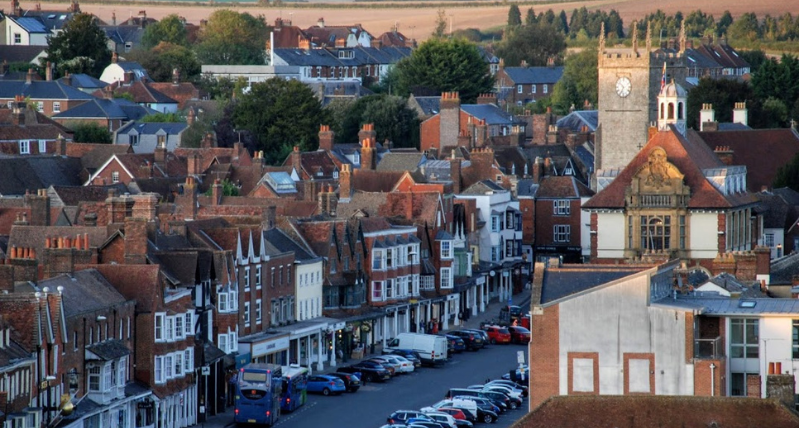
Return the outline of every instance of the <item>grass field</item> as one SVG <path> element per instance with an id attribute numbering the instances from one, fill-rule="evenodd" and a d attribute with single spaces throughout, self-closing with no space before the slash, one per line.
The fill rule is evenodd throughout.
<path id="1" fill-rule="evenodd" d="M 252 4 L 232 2 L 210 6 L 196 2 L 187 2 L 183 4 L 122 2 L 112 4 L 80 2 L 81 11 L 92 13 L 109 22 L 114 12 L 119 22 L 145 9 L 148 16 L 158 19 L 174 13 L 184 17 L 190 22 L 196 23 L 205 18 L 216 8 L 227 8 L 265 16 L 270 24 L 276 18 L 291 19 L 293 24 L 305 28 L 316 24 L 319 18 L 324 18 L 326 25 L 345 25 L 359 23 L 375 36 L 390 30 L 396 23 L 406 36 L 422 40 L 427 39 L 434 29 L 438 8 L 443 8 L 453 29 L 477 28 L 482 30 L 503 25 L 507 21 L 508 4 L 473 2 L 467 7 L 460 3 L 448 7 L 446 3 L 433 3 L 429 6 L 419 6 L 423 2 L 405 3 L 393 8 L 385 2 L 371 8 L 372 3 L 358 3 L 360 7 L 354 8 L 352 2 L 339 0 L 328 2 L 313 2 L 297 5 L 285 4 L 281 7 L 262 7 Z M 617 10 L 627 24 L 659 9 L 670 15 L 681 10 L 685 15 L 698 8 L 718 19 L 726 9 L 735 17 L 748 12 L 754 12 L 761 18 L 768 13 L 775 17 L 788 11 L 796 17 L 799 13 L 799 0 L 710 0 L 699 2 L 692 0 L 598 0 L 553 3 L 541 2 L 520 5 L 523 15 L 530 6 L 538 13 L 551 8 L 556 14 L 565 9 L 569 17 L 573 9 L 585 6 L 590 10 Z M 69 2 L 47 2 L 42 4 L 42 9 L 66 10 Z M 36 2 L 21 2 L 24 9 L 34 9 Z"/>

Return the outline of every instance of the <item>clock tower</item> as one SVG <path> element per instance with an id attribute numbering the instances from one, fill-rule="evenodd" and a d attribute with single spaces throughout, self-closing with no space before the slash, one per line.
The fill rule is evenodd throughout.
<path id="1" fill-rule="evenodd" d="M 679 50 L 652 49 L 650 25 L 647 26 L 645 48 L 639 47 L 636 31 L 637 23 L 633 22 L 630 30 L 632 34 L 632 47 L 605 47 L 605 31 L 603 25 L 600 36 L 598 58 L 598 124 L 595 152 L 595 175 L 592 185 L 596 191 L 603 189 L 633 158 L 648 140 L 648 127 L 655 126 L 658 117 L 657 98 L 663 84 L 663 66 L 666 62 L 669 77 L 683 83 L 686 75 L 684 60 L 685 33 L 683 28 L 680 33 Z"/>

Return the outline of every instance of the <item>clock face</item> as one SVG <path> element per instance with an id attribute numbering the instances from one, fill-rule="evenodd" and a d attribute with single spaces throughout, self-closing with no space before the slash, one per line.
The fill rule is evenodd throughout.
<path id="1" fill-rule="evenodd" d="M 617 80 L 616 86 L 616 90 L 617 94 L 621 97 L 626 97 L 630 94 L 631 88 L 631 83 L 628 77 L 622 77 Z"/>

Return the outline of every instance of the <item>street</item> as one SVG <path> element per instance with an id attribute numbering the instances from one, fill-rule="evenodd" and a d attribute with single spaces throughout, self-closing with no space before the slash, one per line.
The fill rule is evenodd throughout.
<path id="1" fill-rule="evenodd" d="M 282 428 L 309 428 L 313 427 L 334 428 L 377 428 L 386 423 L 386 419 L 393 411 L 402 409 L 417 410 L 441 400 L 450 387 L 463 387 L 484 382 L 487 378 L 496 379 L 517 365 L 517 351 L 524 351 L 527 362 L 527 348 L 519 345 L 493 345 L 476 352 L 464 352 L 453 356 L 445 366 L 437 368 L 423 367 L 410 374 L 397 376 L 384 383 L 370 383 L 363 387 L 356 393 L 346 393 L 340 396 L 309 395 L 308 403 L 293 413 L 284 415 L 275 426 Z M 505 428 L 510 426 L 526 412 L 527 406 L 526 400 L 520 409 L 509 411 L 502 415 L 497 423 L 488 425 L 482 424 L 476 425 L 494 428 Z"/>

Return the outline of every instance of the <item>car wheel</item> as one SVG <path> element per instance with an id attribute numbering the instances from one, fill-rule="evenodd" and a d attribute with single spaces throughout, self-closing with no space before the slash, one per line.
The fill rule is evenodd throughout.
<path id="1" fill-rule="evenodd" d="M 511 401 L 510 405 L 510 409 L 513 410 L 517 409 L 518 407 L 517 403 L 514 402 L 516 401 Z"/>
<path id="2" fill-rule="evenodd" d="M 324 388 L 322 392 L 322 394 L 326 396 L 330 395 L 330 390 L 328 388 Z"/>
<path id="3" fill-rule="evenodd" d="M 492 415 L 488 414 L 484 414 L 483 418 L 483 422 L 486 423 L 491 423 L 493 422 L 493 418 Z"/>

